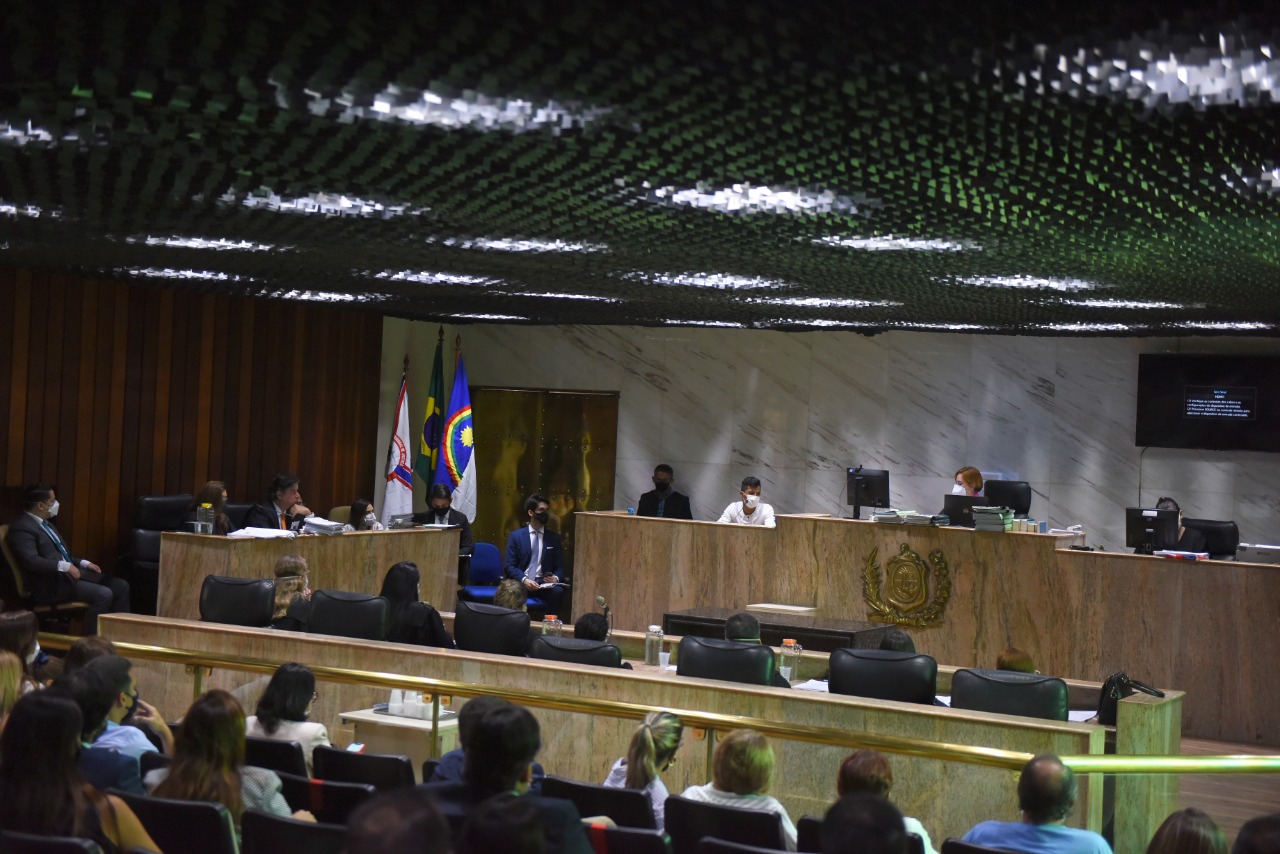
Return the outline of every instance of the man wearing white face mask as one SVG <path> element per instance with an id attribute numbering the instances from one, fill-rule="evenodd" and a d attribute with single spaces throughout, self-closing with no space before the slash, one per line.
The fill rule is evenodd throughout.
<path id="1" fill-rule="evenodd" d="M 129 586 L 122 578 L 105 578 L 99 566 L 89 560 L 73 557 L 69 546 L 51 521 L 59 512 L 59 503 L 54 489 L 44 485 L 35 485 L 24 490 L 23 512 L 10 525 L 7 541 L 17 560 L 33 600 L 41 604 L 72 601 L 85 602 L 88 606 L 86 630 L 91 634 L 97 633 L 97 617 L 103 613 L 129 612 Z"/>
<path id="2" fill-rule="evenodd" d="M 757 477 L 747 476 L 741 481 L 740 500 L 729 505 L 722 514 L 718 522 L 761 526 L 771 528 L 776 527 L 775 515 L 772 506 L 760 500 L 761 490 L 761 482 Z"/>

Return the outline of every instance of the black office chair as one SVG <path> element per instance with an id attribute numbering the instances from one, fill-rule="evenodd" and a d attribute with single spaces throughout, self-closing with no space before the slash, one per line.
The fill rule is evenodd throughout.
<path id="1" fill-rule="evenodd" d="M 695 850 L 696 854 L 771 854 L 779 849 L 765 847 L 761 847 L 744 843 L 733 842 L 713 837 L 704 837 L 697 845 Z"/>
<path id="2" fill-rule="evenodd" d="M 9 854 L 103 854 L 101 847 L 90 839 L 44 836 L 0 830 L 0 850 Z"/>
<path id="3" fill-rule="evenodd" d="M 190 493 L 171 496 L 141 496 L 135 504 L 134 527 L 132 531 L 132 551 L 127 561 L 123 562 L 121 575 L 130 585 L 130 602 L 135 613 L 156 614 L 161 537 L 162 532 L 184 530 L 184 520 L 194 500 Z"/>
<path id="4" fill-rule="evenodd" d="M 282 794 L 291 810 L 308 810 L 322 823 L 344 825 L 353 811 L 378 793 L 372 784 L 343 782 L 308 778 L 307 776 L 277 771 L 277 775 L 282 783 Z"/>
<path id="5" fill-rule="evenodd" d="M 423 761 L 421 769 L 422 774 L 421 779 L 423 783 L 429 782 L 440 763 L 439 759 L 428 758 Z"/>
<path id="6" fill-rule="evenodd" d="M 774 668 L 774 652 L 770 647 L 740 642 L 690 636 L 684 636 L 678 647 L 677 675 L 715 679 L 758 685 L 770 685 Z"/>
<path id="7" fill-rule="evenodd" d="M 1027 518 L 1032 499 L 1032 489 L 1027 481 L 988 480 L 984 482 L 982 493 L 992 506 L 999 506 L 1006 507 L 1013 511 L 1016 518 Z"/>
<path id="8" fill-rule="evenodd" d="M 748 844 L 762 843 L 774 850 L 785 850 L 785 845 L 781 817 L 774 813 L 742 809 L 690 800 L 677 796 L 667 798 L 664 810 L 666 832 L 670 836 L 674 854 L 693 854 L 702 838 L 709 837 Z"/>
<path id="9" fill-rule="evenodd" d="M 329 746 L 319 745 L 313 749 L 313 771 L 317 779 L 332 781 L 369 784 L 382 792 L 415 785 L 413 766 L 408 757 L 403 755 L 355 753 Z"/>
<path id="10" fill-rule="evenodd" d="M 245 522 L 249 513 L 255 505 L 251 502 L 228 502 L 224 504 L 223 510 L 226 515 L 233 529 L 241 529 L 245 527 Z"/>
<path id="11" fill-rule="evenodd" d="M 346 830 L 345 825 L 303 821 L 274 815 L 254 810 L 247 810 L 242 817 L 242 831 L 241 854 L 278 854 L 282 852 L 306 852 L 310 854 L 342 854 Z"/>
<path id="12" fill-rule="evenodd" d="M 966 842 L 952 837 L 944 841 L 940 850 L 940 854 L 1008 854 L 1008 849 L 998 849 Z"/>
<path id="13" fill-rule="evenodd" d="M 169 767 L 172 761 L 172 757 L 155 751 L 148 751 L 141 754 L 139 758 L 140 774 L 145 780 L 146 775 L 152 771 Z"/>
<path id="14" fill-rule="evenodd" d="M 548 775 L 543 779 L 541 792 L 544 796 L 561 798 L 573 802 L 582 816 L 607 816 L 620 826 L 651 829 L 657 829 L 650 797 L 641 790 L 609 787 Z"/>
<path id="15" fill-rule="evenodd" d="M 797 851 L 814 853 L 821 852 L 821 832 L 823 819 L 812 815 L 805 815 L 796 821 L 797 835 Z"/>
<path id="16" fill-rule="evenodd" d="M 313 633 L 373 640 L 385 640 L 389 627 L 389 602 L 383 597 L 360 593 L 332 590 L 318 590 L 312 594 L 307 631 Z"/>
<path id="17" fill-rule="evenodd" d="M 660 831 L 647 829 L 623 827 L 608 827 L 598 824 L 586 827 L 588 837 L 595 851 L 611 854 L 672 854 L 671 844 L 666 834 Z"/>
<path id="18" fill-rule="evenodd" d="M 620 648 L 607 642 L 567 637 L 541 635 L 534 638 L 529 651 L 529 657 L 539 659 L 617 668 L 622 666 L 622 654 Z"/>
<path id="19" fill-rule="evenodd" d="M 201 588 L 199 606 L 202 621 L 254 627 L 266 627 L 270 625 L 274 613 L 275 579 L 250 579 L 210 575 L 205 578 Z"/>
<path id="20" fill-rule="evenodd" d="M 454 636 L 458 649 L 470 651 L 514 655 L 524 655 L 529 646 L 530 617 L 526 612 L 489 604 L 469 602 L 460 600 L 457 604 L 454 621 Z"/>
<path id="21" fill-rule="evenodd" d="M 830 668 L 828 687 L 830 693 L 932 705 L 936 694 L 937 662 L 933 657 L 922 654 L 875 649 L 841 648 L 832 652 L 829 662 Z"/>
<path id="22" fill-rule="evenodd" d="M 951 699 L 952 708 L 1064 721 L 1068 719 L 1068 687 L 1061 678 L 1019 672 L 983 669 L 963 669 L 957 671 L 952 678 Z"/>
<path id="23" fill-rule="evenodd" d="M 304 776 L 308 776 L 303 748 L 299 742 L 287 741 L 258 736 L 246 736 L 245 764 L 271 770 Z"/>
<path id="24" fill-rule="evenodd" d="M 237 854 L 235 829 L 230 812 L 220 803 L 189 801 L 136 795 L 113 789 L 110 794 L 118 796 L 132 809 L 150 836 L 162 851 L 180 851 L 186 854 Z"/>
<path id="25" fill-rule="evenodd" d="M 1213 560 L 1235 560 L 1240 540 L 1239 531 L 1236 522 L 1215 520 L 1183 518 L 1183 527 L 1200 531 L 1205 538 L 1207 550 Z"/>

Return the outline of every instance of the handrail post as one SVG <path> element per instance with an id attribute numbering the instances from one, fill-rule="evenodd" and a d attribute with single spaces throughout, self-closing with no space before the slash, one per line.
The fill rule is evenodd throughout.
<path id="1" fill-rule="evenodd" d="M 714 779 L 714 755 L 716 744 L 716 730 L 712 729 L 706 729 L 706 740 L 705 763 L 703 779 Z"/>
<path id="2" fill-rule="evenodd" d="M 439 727 L 439 723 L 441 708 L 441 695 L 437 692 L 432 695 L 431 743 L 430 752 L 431 758 L 435 759 L 440 757 L 441 753 L 441 735 Z"/>

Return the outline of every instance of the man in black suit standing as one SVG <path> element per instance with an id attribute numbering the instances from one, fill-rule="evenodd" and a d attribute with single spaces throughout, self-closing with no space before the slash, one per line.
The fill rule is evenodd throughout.
<path id="1" fill-rule="evenodd" d="M 73 557 L 70 548 L 52 522 L 60 507 L 54 488 L 43 485 L 26 487 L 23 499 L 23 511 L 12 523 L 6 540 L 18 563 L 32 599 L 39 604 L 79 601 L 88 604 L 86 628 L 90 634 L 97 634 L 97 616 L 110 612 L 129 612 L 129 585 L 121 578 L 105 578 L 99 566 L 89 560 Z"/>
<path id="2" fill-rule="evenodd" d="M 299 531 L 312 512 L 302 502 L 300 494 L 300 479 L 294 474 L 281 473 L 276 475 L 269 488 L 267 504 L 257 504 L 246 514 L 245 527 L 255 527 Z"/>
<path id="3" fill-rule="evenodd" d="M 692 520 L 690 500 L 687 496 L 675 491 L 672 487 L 674 476 L 672 467 L 666 464 L 660 464 L 655 468 L 652 479 L 655 489 L 641 495 L 637 512 L 638 516 L 656 517 Z"/>

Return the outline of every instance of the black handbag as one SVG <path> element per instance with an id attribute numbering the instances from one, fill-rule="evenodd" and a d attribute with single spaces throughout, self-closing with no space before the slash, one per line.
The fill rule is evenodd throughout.
<path id="1" fill-rule="evenodd" d="M 1123 670 L 1110 675 L 1103 684 L 1097 718 L 1100 724 L 1116 726 L 1118 704 L 1120 700 L 1139 691 L 1158 697 L 1165 697 L 1164 692 L 1128 676 Z"/>

